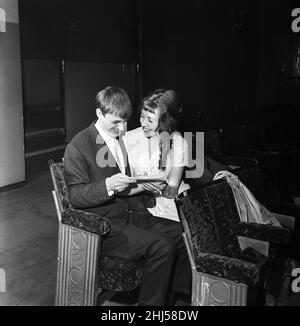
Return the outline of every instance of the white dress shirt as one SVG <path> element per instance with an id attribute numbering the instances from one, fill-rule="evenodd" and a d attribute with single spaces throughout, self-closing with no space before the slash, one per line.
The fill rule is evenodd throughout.
<path id="1" fill-rule="evenodd" d="M 114 137 L 112 137 L 104 132 L 101 128 L 99 124 L 99 122 L 98 120 L 95 124 L 95 126 L 100 135 L 103 139 L 108 147 L 108 148 L 112 154 L 118 165 L 122 173 L 125 174 L 125 163 L 122 151 L 118 140 Z"/>
<path id="2" fill-rule="evenodd" d="M 129 163 L 133 177 L 134 176 L 139 174 L 154 175 L 160 172 L 159 168 L 160 150 L 159 144 L 160 138 L 158 133 L 150 138 L 145 137 L 145 135 L 141 127 L 127 132 L 123 138 L 125 146 L 127 150 Z M 173 167 L 183 167 L 188 165 L 188 144 L 181 135 L 174 135 L 173 139 L 174 145 L 167 158 L 165 171 L 167 176 Z M 170 219 L 179 222 L 179 218 L 174 200 L 172 199 L 161 196 L 156 196 L 156 205 L 151 208 L 147 208 L 152 215 Z M 190 188 L 188 184 L 182 181 L 180 185 L 178 193 L 180 193 Z"/>

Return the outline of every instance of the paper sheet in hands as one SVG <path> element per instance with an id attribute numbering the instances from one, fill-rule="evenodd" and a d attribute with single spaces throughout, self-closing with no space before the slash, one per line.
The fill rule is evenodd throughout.
<path id="1" fill-rule="evenodd" d="M 158 181 L 162 182 L 166 181 L 166 177 L 167 177 L 165 173 L 163 172 L 158 173 L 153 175 L 138 175 L 131 177 L 134 179 L 138 182 L 149 182 Z"/>

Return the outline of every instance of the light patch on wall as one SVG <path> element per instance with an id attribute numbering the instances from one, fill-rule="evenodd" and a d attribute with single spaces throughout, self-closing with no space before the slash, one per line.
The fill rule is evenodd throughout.
<path id="1" fill-rule="evenodd" d="M 4 269 L 0 268 L 0 292 L 6 292 L 6 274 Z"/>
<path id="2" fill-rule="evenodd" d="M 4 9 L 0 8 L 0 32 L 6 32 L 6 14 Z"/>

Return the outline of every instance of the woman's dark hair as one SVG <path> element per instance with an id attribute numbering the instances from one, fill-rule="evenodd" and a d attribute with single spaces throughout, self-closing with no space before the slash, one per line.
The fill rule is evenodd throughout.
<path id="1" fill-rule="evenodd" d="M 153 112 L 160 108 L 160 131 L 166 131 L 171 134 L 173 132 L 177 129 L 177 125 L 182 111 L 182 107 L 177 93 L 173 90 L 157 89 L 151 93 L 146 97 L 142 101 L 141 106 L 141 110 L 145 110 L 151 112 Z"/>
<path id="2" fill-rule="evenodd" d="M 166 132 L 170 135 L 177 130 L 177 125 L 179 121 L 180 115 L 182 111 L 182 107 L 177 94 L 174 90 L 156 89 L 146 97 L 142 101 L 141 110 L 145 110 L 150 112 L 154 112 L 158 109 L 160 110 L 159 131 L 161 134 L 160 144 L 159 142 L 160 150 L 159 169 L 164 170 L 166 166 L 166 159 L 169 152 L 172 148 L 173 144 L 173 140 L 168 137 L 163 137 L 164 132 Z"/>

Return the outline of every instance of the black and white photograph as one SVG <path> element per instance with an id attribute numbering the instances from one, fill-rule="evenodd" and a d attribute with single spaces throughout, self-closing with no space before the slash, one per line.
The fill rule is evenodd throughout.
<path id="1" fill-rule="evenodd" d="M 0 0 L 0 306 L 94 306 L 99 321 L 200 321 L 202 306 L 260 307 L 300 306 L 300 0 Z"/>

